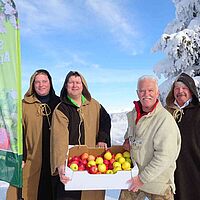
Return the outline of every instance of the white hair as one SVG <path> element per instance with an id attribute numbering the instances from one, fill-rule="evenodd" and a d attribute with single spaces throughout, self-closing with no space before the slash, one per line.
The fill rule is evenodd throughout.
<path id="1" fill-rule="evenodd" d="M 144 80 L 146 79 L 147 80 L 155 81 L 157 89 L 158 89 L 158 81 L 156 77 L 152 75 L 145 75 L 141 76 L 138 80 L 137 85 L 137 89 L 139 89 L 139 83 Z"/>

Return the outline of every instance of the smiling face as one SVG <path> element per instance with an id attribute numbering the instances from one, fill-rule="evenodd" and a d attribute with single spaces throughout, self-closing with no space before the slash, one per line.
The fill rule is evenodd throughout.
<path id="1" fill-rule="evenodd" d="M 34 88 L 36 93 L 41 96 L 45 96 L 49 94 L 50 88 L 50 82 L 48 76 L 45 74 L 41 73 L 37 75 L 36 74 L 34 81 Z"/>
<path id="2" fill-rule="evenodd" d="M 138 84 L 138 88 L 137 93 L 139 98 L 142 105 L 142 108 L 144 112 L 148 112 L 151 111 L 156 102 L 158 98 L 159 94 L 157 83 L 157 81 L 152 79 L 145 78 L 145 79 L 140 80 Z"/>
<path id="3" fill-rule="evenodd" d="M 82 93 L 83 89 L 83 86 L 82 81 L 80 76 L 74 76 L 74 75 L 70 77 L 66 85 L 67 92 L 69 97 L 73 98 L 71 99 L 76 99 L 81 98 Z"/>
<path id="4" fill-rule="evenodd" d="M 188 100 L 192 98 L 192 94 L 188 87 L 182 82 L 176 82 L 174 86 L 174 96 L 176 100 L 179 105 L 179 106 L 183 106 Z"/>

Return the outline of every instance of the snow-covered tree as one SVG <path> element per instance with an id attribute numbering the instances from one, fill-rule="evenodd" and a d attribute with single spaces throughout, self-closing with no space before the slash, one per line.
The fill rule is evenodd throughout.
<path id="1" fill-rule="evenodd" d="M 161 100 L 164 100 L 171 84 L 174 80 L 181 72 L 185 72 L 193 77 L 198 88 L 199 95 L 200 93 L 200 0 L 172 0 L 175 6 L 176 10 L 176 18 L 172 22 L 168 24 L 162 36 L 153 49 L 154 52 L 158 51 L 162 51 L 166 54 L 166 58 L 158 63 L 155 67 L 154 71 L 159 78 L 163 75 L 167 79 L 161 86 Z"/>

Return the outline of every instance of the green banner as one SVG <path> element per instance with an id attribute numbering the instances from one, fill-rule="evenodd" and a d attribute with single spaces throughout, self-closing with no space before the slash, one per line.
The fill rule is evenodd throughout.
<path id="1" fill-rule="evenodd" d="M 20 51 L 20 37 L 18 23 L 18 17 L 16 8 L 14 2 L 11 0 L 0 0 L 0 180 L 6 181 L 13 185 L 17 187 L 22 187 L 22 126 L 21 122 L 22 117 L 21 98 L 21 74 Z"/>

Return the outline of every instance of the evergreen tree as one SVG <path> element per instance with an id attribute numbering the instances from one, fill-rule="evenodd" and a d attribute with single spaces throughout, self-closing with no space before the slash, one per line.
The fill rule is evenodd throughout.
<path id="1" fill-rule="evenodd" d="M 170 23 L 167 26 L 159 41 L 157 43 L 153 49 L 154 52 L 158 51 L 162 51 L 167 57 L 161 61 L 155 66 L 154 71 L 158 77 L 164 76 L 167 80 L 165 84 L 171 85 L 171 83 L 177 75 L 183 72 L 187 73 L 193 77 L 198 88 L 198 93 L 200 93 L 200 0 L 172 0 L 175 6 L 176 10 L 176 18 Z M 169 89 L 169 87 L 167 91 L 163 91 L 161 95 L 164 95 L 163 100 L 165 99 L 166 93 Z"/>

